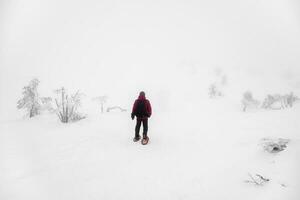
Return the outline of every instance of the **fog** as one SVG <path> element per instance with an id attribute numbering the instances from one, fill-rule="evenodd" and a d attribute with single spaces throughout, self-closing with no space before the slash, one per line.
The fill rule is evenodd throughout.
<path id="1" fill-rule="evenodd" d="M 277 82 L 278 74 L 287 79 L 299 80 L 300 74 L 299 66 L 300 38 L 300 3 L 295 0 L 265 0 L 243 1 L 235 0 L 223 1 L 219 0 L 207 1 L 107 1 L 76 1 L 58 0 L 44 1 L 34 0 L 22 1 L 18 0 L 9 1 L 1 0 L 0 5 L 0 109 L 2 115 L 15 110 L 15 102 L 21 94 L 21 89 L 31 78 L 36 77 L 41 81 L 41 89 L 45 95 L 52 95 L 52 91 L 59 87 L 64 86 L 73 90 L 78 89 L 90 95 L 105 94 L 116 98 L 133 99 L 139 90 L 145 90 L 156 95 L 167 95 L 170 88 L 182 87 L 193 85 L 185 83 L 197 75 L 196 80 L 205 78 L 210 69 L 220 68 L 232 72 L 237 76 L 261 77 L 261 83 L 267 84 L 268 80 Z"/>

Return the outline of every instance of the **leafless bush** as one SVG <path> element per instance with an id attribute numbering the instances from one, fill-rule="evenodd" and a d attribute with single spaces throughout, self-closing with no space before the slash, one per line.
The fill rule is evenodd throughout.
<path id="1" fill-rule="evenodd" d="M 300 99 L 291 92 L 290 94 L 283 95 L 277 94 L 271 95 L 267 95 L 267 96 L 264 100 L 262 106 L 262 108 L 267 109 L 276 109 L 274 110 L 289 108 L 287 107 L 292 107 L 297 100 L 299 100 Z"/>
<path id="2" fill-rule="evenodd" d="M 248 91 L 244 93 L 243 96 L 242 103 L 243 107 L 243 111 L 245 112 L 247 108 L 251 107 L 256 108 L 260 105 L 260 102 L 258 100 L 254 99 L 252 93 L 249 91 Z"/>
<path id="3" fill-rule="evenodd" d="M 78 91 L 74 94 L 69 96 L 66 92 L 64 87 L 62 87 L 62 88 L 55 91 L 60 98 L 60 100 L 56 99 L 55 98 L 56 108 L 56 112 L 61 122 L 65 123 L 74 122 L 85 118 L 85 116 L 79 113 L 78 110 L 78 109 L 81 105 L 81 98 L 82 94 Z"/>

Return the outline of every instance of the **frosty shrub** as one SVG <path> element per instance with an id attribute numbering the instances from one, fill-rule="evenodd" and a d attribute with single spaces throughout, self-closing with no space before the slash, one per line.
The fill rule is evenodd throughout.
<path id="1" fill-rule="evenodd" d="M 248 91 L 244 93 L 243 96 L 242 103 L 243 107 L 243 111 L 245 112 L 247 108 L 251 107 L 256 108 L 260 105 L 260 102 L 258 100 L 254 99 L 252 93 L 249 91 Z"/>
<path id="2" fill-rule="evenodd" d="M 262 106 L 262 108 L 267 109 L 283 109 L 288 107 L 292 107 L 294 103 L 298 100 L 300 99 L 291 92 L 290 94 L 283 95 L 277 94 L 271 95 L 267 95 L 267 96 L 264 100 Z"/>
<path id="3" fill-rule="evenodd" d="M 212 98 L 223 96 L 222 92 L 217 88 L 216 84 L 211 84 L 209 88 L 209 97 Z"/>
<path id="4" fill-rule="evenodd" d="M 26 109 L 28 114 L 30 118 L 35 116 L 41 113 L 41 111 L 46 110 L 50 110 L 51 108 L 51 101 L 52 101 L 50 97 L 39 97 L 39 94 L 37 90 L 38 86 L 40 82 L 39 80 L 35 78 L 30 81 L 28 85 L 23 88 L 23 98 L 18 101 L 17 104 L 17 108 L 20 109 Z"/>
<path id="5" fill-rule="evenodd" d="M 122 112 L 126 112 L 126 109 L 124 109 L 118 106 L 111 106 L 113 107 L 108 107 L 106 111 L 109 112 L 113 110 L 118 110 Z"/>
<path id="6" fill-rule="evenodd" d="M 209 86 L 208 90 L 209 97 L 212 98 L 220 97 L 224 96 L 225 87 L 228 85 L 228 80 L 227 76 L 223 71 L 221 68 L 218 67 L 214 69 L 215 77 L 213 83 Z"/>
<path id="7" fill-rule="evenodd" d="M 106 96 L 100 96 L 93 98 L 93 100 L 98 102 L 99 104 L 100 102 L 101 108 L 101 113 L 105 112 L 104 111 L 104 105 L 107 101 L 108 97 Z"/>
<path id="8" fill-rule="evenodd" d="M 32 79 L 27 86 L 26 85 L 23 89 L 22 95 L 23 93 L 23 98 L 18 101 L 17 104 L 17 108 L 20 109 L 26 109 L 28 113 L 30 118 L 36 116 L 34 115 L 39 115 L 41 106 L 39 102 L 39 96 L 37 90 L 37 88 L 39 84 L 39 80 L 37 79 Z"/>
<path id="9" fill-rule="evenodd" d="M 74 94 L 69 96 L 66 92 L 64 87 L 62 87 L 62 88 L 55 91 L 59 97 L 59 99 L 55 99 L 56 107 L 56 112 L 61 122 L 66 123 L 78 121 L 85 118 L 85 116 L 79 113 L 78 110 L 78 109 L 81 105 L 81 98 L 82 94 L 78 92 L 77 92 Z"/>

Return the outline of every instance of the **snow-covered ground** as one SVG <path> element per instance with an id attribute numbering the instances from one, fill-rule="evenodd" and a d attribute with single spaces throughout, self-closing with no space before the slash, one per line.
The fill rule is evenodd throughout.
<path id="1" fill-rule="evenodd" d="M 191 111 L 154 114 L 150 122 L 150 142 L 148 146 L 143 146 L 139 143 L 132 143 L 134 124 L 129 118 L 128 113 L 113 113 L 93 116 L 73 124 L 61 124 L 55 116 L 40 116 L 33 119 L 8 121 L 0 124 L 1 162 L 0 179 L 1 199 L 150 199 L 258 199 L 265 200 L 286 199 L 295 200 L 299 198 L 299 170 L 300 143 L 298 131 L 300 127 L 298 118 L 300 107 L 288 110 L 252 113 L 230 112 L 230 105 L 224 106 L 229 108 L 225 109 L 218 103 L 216 108 L 206 112 L 204 107 L 195 108 Z M 281 137 L 292 139 L 286 150 L 274 155 L 266 152 L 259 146 L 260 140 L 265 137 Z M 271 180 L 263 186 L 257 186 L 244 182 L 249 179 L 248 173 L 254 174 L 258 173 Z"/>
<path id="2" fill-rule="evenodd" d="M 291 0 L 242 1 L 238 0 L 220 1 L 173 1 L 169 0 L 153 1 L 131 0 L 127 1 L 91 0 L 86 2 L 62 0 L 43 1 L 33 0 L 0 1 L 0 200 L 90 200 L 129 199 L 190 200 L 194 199 L 217 200 L 221 199 L 238 200 L 300 200 L 300 133 L 300 103 L 295 103 L 294 107 L 278 110 L 250 109 L 243 113 L 241 101 L 244 92 L 250 90 L 255 98 L 261 101 L 269 94 L 287 94 L 291 92 L 300 97 L 300 72 L 299 68 L 300 30 L 299 2 Z M 54 96 L 54 90 L 63 86 L 71 93 L 79 90 L 84 93 L 81 111 L 88 117 L 75 123 L 62 124 L 55 114 L 44 113 L 31 119 L 24 117 L 24 112 L 16 109 L 16 101 L 22 97 L 22 89 L 34 76 L 41 81 L 38 90 L 41 96 Z M 135 121 L 130 118 L 131 107 L 140 90 L 144 90 L 153 107 L 153 115 L 149 121 L 149 144 L 145 146 L 133 142 Z M 290 140 L 285 150 L 278 153 L 267 153 L 261 145 L 263 138 L 282 138 Z M 91 99 L 107 94 L 108 99 L 104 106 L 122 106 L 127 112 L 100 113 L 100 105 Z M 271 180 L 260 186 L 245 181 L 250 180 L 249 174 L 259 174 Z M 209 98 L 208 89 L 214 82 L 224 95 L 218 98 Z"/>

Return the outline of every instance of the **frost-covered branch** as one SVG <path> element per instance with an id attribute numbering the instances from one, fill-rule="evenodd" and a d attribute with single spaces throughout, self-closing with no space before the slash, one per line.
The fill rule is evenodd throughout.
<path id="1" fill-rule="evenodd" d="M 261 186 L 270 181 L 270 179 L 266 178 L 259 174 L 257 174 L 254 176 L 252 176 L 249 172 L 248 175 L 250 178 L 250 180 L 247 180 L 244 182 L 248 183 L 252 183 L 256 185 Z"/>

